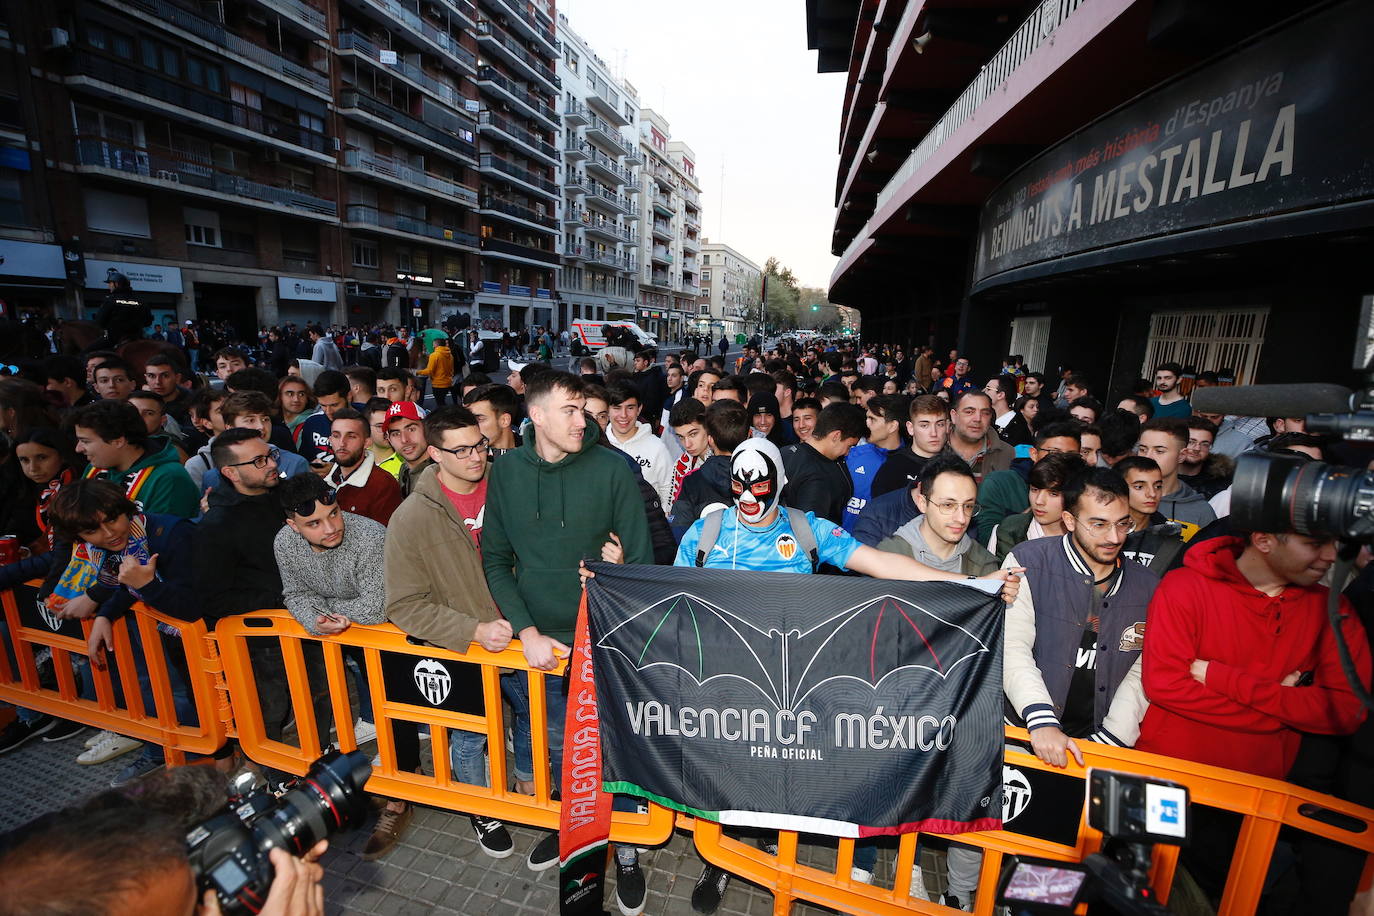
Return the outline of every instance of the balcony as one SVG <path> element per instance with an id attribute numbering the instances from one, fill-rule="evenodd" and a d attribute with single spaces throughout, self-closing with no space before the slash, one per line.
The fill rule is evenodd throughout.
<path id="1" fill-rule="evenodd" d="M 550 130 L 558 128 L 558 116 L 556 111 L 544 102 L 520 87 L 491 67 L 483 66 L 478 69 L 478 79 L 479 87 L 490 92 L 495 96 L 515 105 L 520 111 L 530 117 L 542 118 Z"/>
<path id="2" fill-rule="evenodd" d="M 522 152 L 531 152 L 546 159 L 550 165 L 557 165 L 559 160 L 558 151 L 554 146 L 532 132 L 489 110 L 483 110 L 479 116 L 479 126 L 485 135 L 495 135 L 497 139 L 503 139 L 520 147 Z"/>
<path id="3" fill-rule="evenodd" d="M 327 18 L 324 12 L 300 0 L 258 0 L 259 4 L 281 15 L 283 23 L 311 33 L 315 36 L 321 38 L 327 37 Z"/>
<path id="4" fill-rule="evenodd" d="M 559 194 L 558 186 L 552 181 L 490 153 L 481 153 L 478 170 L 489 173 L 498 173 L 508 179 L 540 192 L 555 196 Z"/>
<path id="5" fill-rule="evenodd" d="M 436 175 L 412 168 L 391 158 L 351 148 L 344 153 L 344 167 L 346 171 L 362 172 L 408 190 L 423 188 L 433 193 L 446 197 L 467 207 L 476 208 L 478 196 L 475 190 Z"/>
<path id="6" fill-rule="evenodd" d="M 235 202 L 283 213 L 337 221 L 337 203 L 292 188 L 268 185 L 222 169 L 174 150 L 157 147 L 137 147 L 103 137 L 77 136 L 76 141 L 77 171 L 129 180 L 163 189 L 180 191 L 191 195 L 221 200 L 232 198 Z"/>
<path id="7" fill-rule="evenodd" d="M 489 236 L 481 239 L 481 250 L 484 255 L 493 255 L 504 256 L 546 264 L 557 265 L 560 257 L 556 251 L 547 250 Z"/>
<path id="8" fill-rule="evenodd" d="M 680 189 L 680 192 L 686 202 L 696 208 L 700 209 L 700 197 L 699 192 L 683 183 Z"/>
<path id="9" fill-rule="evenodd" d="M 403 30 L 417 34 L 433 47 L 469 71 L 474 71 L 477 66 L 476 55 L 462 47 L 458 38 L 441 30 L 395 0 L 361 0 L 365 5 L 381 13 L 387 20 Z"/>
<path id="10" fill-rule="evenodd" d="M 499 218 L 514 220 L 549 231 L 556 231 L 558 223 L 553 217 L 533 208 L 492 196 L 483 197 L 479 211 L 485 215 L 495 215 Z"/>
<path id="11" fill-rule="evenodd" d="M 588 171 L 597 173 L 614 186 L 633 184 L 633 178 L 628 170 L 618 165 L 610 158 L 600 151 L 593 148 L 585 167 Z"/>
<path id="12" fill-rule="evenodd" d="M 693 209 L 687 207 L 684 211 L 684 225 L 690 229 L 700 230 L 701 226 L 699 217 Z"/>
<path id="13" fill-rule="evenodd" d="M 563 150 L 563 157 L 565 162 L 578 162 L 583 161 L 589 158 L 592 148 L 584 141 L 572 140 L 567 143 Z"/>
<path id="14" fill-rule="evenodd" d="M 493 0 L 493 5 L 497 3 L 508 12 L 508 22 L 513 29 L 525 38 L 543 43 L 549 55 L 556 58 L 560 55 L 560 47 L 555 34 L 554 26 L 547 16 L 517 0 Z"/>
<path id="15" fill-rule="evenodd" d="M 564 185 L 564 189 L 575 193 L 588 194 L 593 193 L 591 184 L 584 173 L 570 169 L 565 170 Z"/>
<path id="16" fill-rule="evenodd" d="M 70 85 L 83 86 L 96 94 L 164 116 L 171 114 L 235 138 L 251 140 L 326 163 L 334 163 L 331 141 L 326 135 L 291 121 L 268 115 L 259 109 L 248 107 L 142 70 L 83 51 L 75 51 L 68 56 L 69 68 L 65 81 Z"/>
<path id="17" fill-rule="evenodd" d="M 322 94 L 329 93 L 329 78 L 305 64 L 292 61 L 229 31 L 222 25 L 196 15 L 166 0 L 104 0 L 108 4 L 124 10 L 135 19 L 156 22 L 170 31 L 195 38 L 222 48 L 229 56 L 236 58 L 252 67 Z"/>
<path id="18" fill-rule="evenodd" d="M 469 250 L 477 250 L 478 238 L 471 233 L 429 223 L 407 215 L 381 211 L 374 207 L 363 205 L 348 205 L 346 212 L 345 227 L 377 231 L 387 234 L 438 242 Z"/>
<path id="19" fill-rule="evenodd" d="M 623 272 L 634 274 L 638 274 L 638 261 L 634 258 L 625 255 L 617 268 Z"/>
<path id="20" fill-rule="evenodd" d="M 618 128 L 594 113 L 589 112 L 585 130 L 588 138 L 605 144 L 608 148 L 623 151 L 626 143 Z"/>
<path id="21" fill-rule="evenodd" d="M 599 185 L 593 183 L 590 190 L 584 196 L 584 201 L 587 205 L 596 207 L 616 213 L 628 213 L 631 208 L 627 198 Z"/>
<path id="22" fill-rule="evenodd" d="M 677 214 L 672 203 L 671 197 L 660 195 L 656 195 L 652 202 L 652 207 L 655 213 L 671 219 Z"/>
<path id="23" fill-rule="evenodd" d="M 672 288 L 671 279 L 667 272 L 650 270 L 646 274 L 646 281 L 653 286 L 665 288 Z"/>
<path id="24" fill-rule="evenodd" d="M 588 122 L 590 115 L 585 105 L 581 103 L 570 102 L 565 105 L 563 112 L 563 119 L 566 125 L 575 127 L 584 125 Z"/>
<path id="25" fill-rule="evenodd" d="M 380 64 L 381 49 L 364 37 L 352 31 L 340 31 L 336 37 L 337 48 L 342 51 L 353 51 L 382 72 L 400 78 L 466 116 L 471 117 L 469 102 L 475 105 L 475 100 L 469 100 L 460 94 L 454 86 L 445 83 L 427 74 L 419 67 L 399 56 L 396 64 Z"/>
<path id="26" fill-rule="evenodd" d="M 589 261 L 591 248 L 588 246 L 576 243 L 569 242 L 564 245 L 562 253 L 565 259 L 576 261 Z"/>
<path id="27" fill-rule="evenodd" d="M 586 99 L 588 106 L 603 114 L 611 124 L 617 127 L 625 126 L 630 123 L 624 116 L 620 109 L 621 96 L 617 90 L 607 82 L 593 73 L 588 72 L 587 84 L 590 91 Z"/>
<path id="28" fill-rule="evenodd" d="M 651 234 L 654 239 L 669 241 L 673 238 L 673 231 L 670 223 L 655 219 L 651 227 Z"/>
<path id="29" fill-rule="evenodd" d="M 531 79 L 541 80 L 551 89 L 561 86 L 561 82 L 551 67 L 521 46 L 515 38 L 490 21 L 482 19 L 477 22 L 476 34 L 480 45 L 496 52 L 493 56 L 503 59 L 523 75 Z"/>
<path id="30" fill-rule="evenodd" d="M 613 221 L 602 218 L 593 218 L 583 224 L 584 234 L 590 237 L 594 236 L 613 242 L 629 243 L 632 238 L 630 231 L 625 227 L 619 225 Z"/>
<path id="31" fill-rule="evenodd" d="M 673 255 L 663 246 L 654 246 L 651 250 L 651 260 L 654 264 L 669 265 L 673 262 Z"/>
<path id="32" fill-rule="evenodd" d="M 421 141 L 442 153 L 461 162 L 469 164 L 476 158 L 476 147 L 474 143 L 429 125 L 387 103 L 364 94 L 354 89 L 345 89 L 339 95 L 339 110 L 346 116 L 352 116 L 379 130 L 408 142 Z"/>
<path id="33" fill-rule="evenodd" d="M 682 238 L 682 246 L 685 252 L 700 252 L 700 242 L 695 236 L 687 235 Z"/>

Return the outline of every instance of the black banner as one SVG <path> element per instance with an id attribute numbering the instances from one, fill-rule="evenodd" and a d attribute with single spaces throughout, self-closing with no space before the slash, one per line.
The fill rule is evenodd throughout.
<path id="1" fill-rule="evenodd" d="M 721 822 L 854 836 L 922 830 L 944 833 L 999 828 L 1002 814 L 1002 611 L 999 598 L 973 585 L 674 568 L 599 566 L 588 595 L 596 688 L 606 759 L 603 776 L 610 791 L 636 793 Z"/>
<path id="2" fill-rule="evenodd" d="M 1374 139 L 1366 113 L 1374 66 L 1366 38 L 1374 32 L 1374 3 L 1349 2 L 1300 20 L 1222 59 L 1178 79 L 1107 116 L 1044 153 L 1004 182 L 982 208 L 974 286 L 1021 267 L 1139 240 L 1374 196 L 1374 160 L 1368 152 Z"/>
<path id="3" fill-rule="evenodd" d="M 443 659 L 398 653 L 382 652 L 380 656 L 385 696 L 391 701 L 467 714 L 482 716 L 486 714 L 480 665 L 456 662 Z"/>
<path id="4" fill-rule="evenodd" d="M 38 599 L 38 588 L 26 585 L 18 585 L 13 590 L 21 624 L 26 628 L 44 632 L 52 632 L 85 642 L 85 634 L 80 620 L 59 618 L 49 612 L 44 603 Z"/>

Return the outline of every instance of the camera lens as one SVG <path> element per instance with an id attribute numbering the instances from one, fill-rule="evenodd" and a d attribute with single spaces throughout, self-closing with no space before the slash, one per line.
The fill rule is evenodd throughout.
<path id="1" fill-rule="evenodd" d="M 1246 454 L 1238 457 L 1232 492 L 1232 516 L 1238 528 L 1251 531 L 1277 532 L 1292 531 L 1311 536 L 1366 539 L 1370 536 L 1371 514 L 1374 509 L 1374 473 L 1359 469 L 1331 465 L 1290 455 L 1272 454 Z"/>
<path id="2" fill-rule="evenodd" d="M 298 856 L 304 854 L 320 840 L 338 831 L 356 827 L 365 819 L 366 805 L 363 787 L 371 773 L 371 761 L 361 750 L 344 754 L 336 750 L 321 757 L 299 783 L 280 797 L 276 809 L 253 825 L 259 848 L 265 851 L 278 846 Z"/>

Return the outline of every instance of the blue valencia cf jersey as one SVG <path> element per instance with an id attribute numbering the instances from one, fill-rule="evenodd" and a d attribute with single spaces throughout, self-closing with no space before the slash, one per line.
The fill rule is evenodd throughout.
<path id="1" fill-rule="evenodd" d="M 785 513 L 780 511 L 774 523 L 765 529 L 756 529 L 739 523 L 736 511 L 732 508 L 721 510 L 725 513 L 718 538 L 704 564 L 706 568 L 778 572 L 812 573 L 811 558 L 794 536 Z M 847 561 L 861 544 L 842 528 L 825 519 L 817 519 L 813 513 L 807 511 L 806 518 L 815 538 L 819 562 L 847 570 Z M 682 539 L 675 562 L 676 566 L 695 566 L 697 550 L 705 518 L 694 522 Z"/>
<path id="2" fill-rule="evenodd" d="M 846 531 L 851 531 L 864 507 L 871 497 L 874 478 L 885 461 L 888 451 L 866 441 L 850 449 L 846 461 L 853 485 L 853 494 L 844 511 L 843 526 Z"/>

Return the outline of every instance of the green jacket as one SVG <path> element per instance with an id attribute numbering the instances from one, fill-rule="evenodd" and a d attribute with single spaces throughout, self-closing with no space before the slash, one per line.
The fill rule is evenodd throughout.
<path id="1" fill-rule="evenodd" d="M 596 444 L 601 432 L 594 423 L 588 423 L 581 450 L 553 464 L 541 458 L 535 448 L 535 428 L 527 427 L 522 445 L 491 465 L 482 539 L 482 559 L 487 582 L 496 603 L 517 634 L 533 625 L 540 633 L 571 645 L 581 593 L 578 565 L 585 558 L 599 561 L 601 548 L 614 530 L 623 545 L 626 563 L 651 564 L 653 559 L 648 526 L 638 485 L 623 457 Z"/>
<path id="2" fill-rule="evenodd" d="M 147 468 L 151 471 L 132 496 L 141 506 L 145 513 L 174 515 L 184 518 L 193 519 L 200 515 L 200 496 L 197 486 L 180 462 L 177 450 L 167 436 L 152 436 L 148 440 L 144 456 L 126 471 L 102 470 L 92 475 L 115 483 L 127 490 L 136 483 L 135 479 Z"/>
<path id="3" fill-rule="evenodd" d="M 1004 560 L 1016 545 L 1026 540 L 1030 523 L 1035 518 L 1028 508 L 1026 511 L 1009 516 L 998 525 L 995 554 L 999 562 Z"/>
<path id="4" fill-rule="evenodd" d="M 974 520 L 978 541 L 986 543 L 994 528 L 1009 516 L 1029 509 L 1028 486 L 1025 477 L 1015 470 L 993 471 L 985 476 L 978 490 L 978 500 L 981 510 Z"/>

